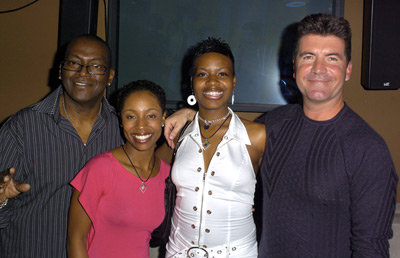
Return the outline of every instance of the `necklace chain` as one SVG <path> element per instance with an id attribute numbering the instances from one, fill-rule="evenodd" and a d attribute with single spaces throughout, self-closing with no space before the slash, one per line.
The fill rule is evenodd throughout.
<path id="1" fill-rule="evenodd" d="M 140 184 L 139 189 L 142 193 L 146 193 L 145 192 L 147 188 L 147 185 L 144 183 L 148 181 L 152 174 L 155 166 L 155 160 L 156 162 L 155 154 L 153 154 L 153 166 L 149 175 L 146 180 L 143 180 L 140 176 L 136 168 L 133 164 L 129 156 L 124 147 L 124 145 L 122 145 L 122 148 L 130 163 L 134 169 L 138 177 L 141 181 L 141 186 Z"/>
<path id="2" fill-rule="evenodd" d="M 68 113 L 66 109 L 64 97 L 64 95 L 62 95 L 62 103 L 63 109 L 67 119 L 68 120 L 72 123 L 72 121 L 69 117 Z M 99 112 L 97 116 L 99 116 L 101 112 L 102 108 L 102 101 L 100 104 Z"/>
<path id="3" fill-rule="evenodd" d="M 199 116 L 201 115 L 198 116 L 199 120 L 200 120 L 205 123 L 203 127 L 206 130 L 208 130 L 210 127 L 212 123 L 217 122 L 222 120 L 226 120 L 230 114 L 229 110 L 228 109 L 228 113 L 225 115 L 223 117 L 212 120 L 207 120 L 201 117 Z"/>
<path id="4" fill-rule="evenodd" d="M 213 137 L 222 127 L 227 120 L 229 120 L 226 118 L 228 118 L 230 114 L 228 111 L 228 115 L 223 122 L 212 135 L 206 138 L 201 131 L 201 128 L 200 131 L 201 136 L 206 140 L 202 143 L 204 150 L 205 150 L 212 145 L 211 144 L 211 143 L 207 140 Z"/>

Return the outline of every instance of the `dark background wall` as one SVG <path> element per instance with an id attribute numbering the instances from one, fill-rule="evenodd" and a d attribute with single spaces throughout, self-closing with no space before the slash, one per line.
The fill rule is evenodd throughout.
<path id="1" fill-rule="evenodd" d="M 0 122 L 21 108 L 38 101 L 51 91 L 48 81 L 57 47 L 58 29 L 59 1 L 51 0 L 41 0 L 26 8 L 16 12 L 0 14 L 0 101 Z M 352 54 L 353 68 L 352 78 L 345 86 L 345 101 L 357 112 L 376 130 L 383 136 L 389 146 L 398 174 L 400 170 L 400 90 L 394 91 L 365 91 L 360 83 L 361 73 L 361 66 L 363 7 L 363 0 L 345 1 L 344 17 L 351 23 L 353 34 L 353 50 Z M 0 5 L 0 11 L 16 8 L 30 2 L 28 1 L 4 0 Z M 103 1 L 99 1 L 99 12 L 98 35 L 104 39 L 104 10 Z M 259 113 L 240 113 L 241 116 L 251 119 L 257 117 Z M 400 203 L 400 189 L 397 199 Z M 395 69 L 395 67 L 387 67 L 387 69 Z"/>

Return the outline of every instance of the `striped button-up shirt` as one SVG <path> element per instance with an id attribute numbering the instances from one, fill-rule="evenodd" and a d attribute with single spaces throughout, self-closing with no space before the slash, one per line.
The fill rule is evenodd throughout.
<path id="1" fill-rule="evenodd" d="M 117 117 L 115 111 L 104 98 L 102 104 L 102 109 L 93 127 L 90 135 L 85 145 L 70 122 L 59 114 L 59 98 L 62 91 L 61 86 L 42 101 L 19 111 L 10 118 L 2 127 L 0 131 L 0 172 L 14 166 L 16 170 L 14 178 L 30 184 L 31 188 L 29 191 L 9 200 L 8 204 L 0 211 L 0 257 L 8 258 L 17 257 L 53 258 L 66 257 L 66 246 L 68 213 L 72 189 L 69 183 L 90 158 L 102 152 L 120 146 L 123 142 L 120 135 Z"/>

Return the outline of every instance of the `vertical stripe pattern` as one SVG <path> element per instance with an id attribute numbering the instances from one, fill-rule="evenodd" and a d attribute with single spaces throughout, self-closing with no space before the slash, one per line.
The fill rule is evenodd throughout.
<path id="1" fill-rule="evenodd" d="M 21 110 L 11 117 L 2 127 L 0 133 L 0 170 L 2 171 L 10 167 L 16 167 L 15 179 L 31 184 L 31 190 L 10 200 L 8 205 L 0 211 L 0 257 L 8 258 L 19 257 L 51 258 L 58 257 L 66 257 L 66 245 L 68 212 L 72 189 L 69 183 L 89 159 L 102 152 L 116 147 L 122 144 L 118 122 L 114 110 L 104 98 L 102 110 L 94 126 L 85 146 L 71 123 L 60 115 L 58 107 L 59 95 L 63 92 L 61 87 L 41 102 Z"/>

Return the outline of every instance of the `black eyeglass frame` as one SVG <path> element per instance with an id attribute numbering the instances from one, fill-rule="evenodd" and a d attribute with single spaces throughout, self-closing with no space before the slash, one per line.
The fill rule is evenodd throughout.
<path id="1" fill-rule="evenodd" d="M 77 70 L 67 69 L 65 66 L 65 62 L 72 62 L 74 61 L 72 61 L 64 60 L 62 63 L 62 69 L 69 71 L 79 72 L 81 71 L 83 67 L 85 67 L 87 71 L 90 75 L 105 75 L 106 72 L 108 68 L 107 66 L 95 64 L 96 65 L 83 65 L 77 62 L 74 62 L 77 65 L 78 65 L 81 67 Z M 101 73 L 93 73 L 92 74 L 91 69 L 96 66 L 99 66 L 103 68 L 104 71 Z"/>

